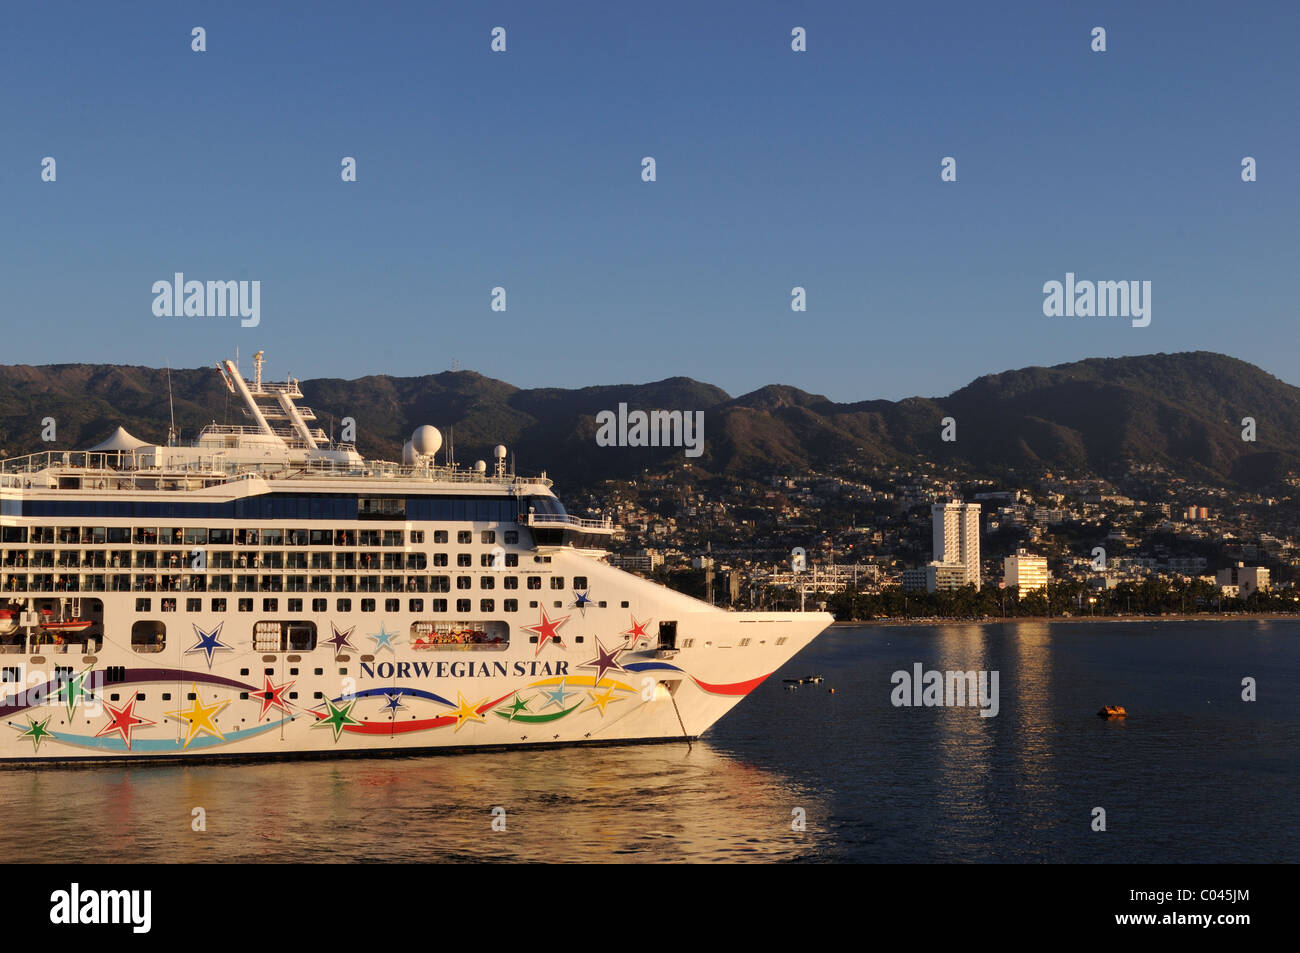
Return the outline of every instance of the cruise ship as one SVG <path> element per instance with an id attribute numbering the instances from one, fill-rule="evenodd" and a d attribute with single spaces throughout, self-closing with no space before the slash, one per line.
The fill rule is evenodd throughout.
<path id="1" fill-rule="evenodd" d="M 152 445 L 121 430 L 88 451 L 46 451 L 2 462 L 0 480 L 0 761 L 9 764 L 324 757 L 696 739 L 831 623 L 826 612 L 728 612 L 609 565 L 607 547 L 615 526 L 567 514 L 545 477 L 515 476 L 504 447 L 468 468 L 450 461 L 435 426 L 420 426 L 406 443 L 401 463 L 364 460 L 351 444 L 332 441 L 317 424 L 296 380 L 264 381 L 262 351 L 249 381 L 231 360 L 217 365 L 227 388 L 243 402 L 246 426 L 208 425 L 192 446 Z"/>

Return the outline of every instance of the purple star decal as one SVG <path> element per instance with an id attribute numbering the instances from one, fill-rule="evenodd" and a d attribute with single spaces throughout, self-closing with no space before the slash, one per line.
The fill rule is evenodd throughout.
<path id="1" fill-rule="evenodd" d="M 597 686 L 602 681 L 607 671 L 612 670 L 622 672 L 626 671 L 617 661 L 619 655 L 626 650 L 626 646 L 620 646 L 612 650 L 606 650 L 597 636 L 597 657 L 579 667 L 594 667 L 598 669 L 596 680 Z"/>
<path id="2" fill-rule="evenodd" d="M 354 630 L 355 626 L 350 627 L 344 631 L 340 631 L 337 626 L 331 621 L 331 627 L 334 635 L 329 639 L 325 640 L 324 644 L 334 645 L 336 658 L 345 648 L 349 648 L 355 651 L 356 647 L 350 641 L 349 637 Z"/>

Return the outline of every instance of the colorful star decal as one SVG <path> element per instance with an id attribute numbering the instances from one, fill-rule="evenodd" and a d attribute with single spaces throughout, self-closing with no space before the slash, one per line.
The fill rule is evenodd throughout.
<path id="1" fill-rule="evenodd" d="M 356 650 L 356 646 L 350 642 L 350 637 L 356 626 L 351 627 L 341 632 L 337 626 L 331 621 L 331 627 L 333 634 L 330 639 L 324 640 L 324 644 L 333 645 L 336 658 L 346 648 Z"/>
<path id="2" fill-rule="evenodd" d="M 539 637 L 535 656 L 539 654 L 549 641 L 553 641 L 562 648 L 566 648 L 558 633 L 559 628 L 571 617 L 567 616 L 551 621 L 542 607 L 541 612 L 541 621 L 536 625 L 522 627 L 527 631 L 535 632 Z"/>
<path id="3" fill-rule="evenodd" d="M 85 680 L 92 670 L 88 668 L 81 673 L 60 683 L 55 696 L 62 698 L 66 693 L 67 707 L 69 720 L 71 720 L 78 699 L 89 694 L 85 688 Z"/>
<path id="4" fill-rule="evenodd" d="M 105 701 L 104 706 L 109 712 L 110 723 L 97 732 L 96 737 L 100 737 L 116 732 L 120 734 L 129 751 L 132 745 L 131 730 L 138 727 L 157 724 L 155 722 L 133 714 L 133 707 L 137 700 L 133 697 L 126 705 L 119 709 Z"/>
<path id="5" fill-rule="evenodd" d="M 630 641 L 634 643 L 639 639 L 649 639 L 650 637 L 645 630 L 652 620 L 648 620 L 645 622 L 638 622 L 633 614 L 632 617 L 632 627 L 621 634 L 628 637 Z"/>
<path id="6" fill-rule="evenodd" d="M 528 701 L 520 699 L 519 694 L 516 692 L 512 703 L 506 707 L 502 714 L 507 714 L 509 720 L 513 721 L 516 717 L 522 713 L 530 711 L 528 707 Z"/>
<path id="7" fill-rule="evenodd" d="M 187 655 L 197 652 L 205 652 L 208 668 L 212 669 L 213 659 L 213 653 L 217 651 L 233 651 L 233 647 L 222 643 L 219 637 L 224 623 L 219 623 L 210 633 L 194 623 L 193 627 L 198 638 L 196 645 L 186 650 L 183 654 Z"/>
<path id="8" fill-rule="evenodd" d="M 348 725 L 361 725 L 360 721 L 352 718 L 351 712 L 357 701 L 354 697 L 344 705 L 336 706 L 330 699 L 325 699 L 324 704 L 328 711 L 328 715 L 322 715 L 313 728 L 328 726 L 332 728 L 334 733 L 334 740 L 337 742 L 344 727 Z"/>
<path id="9" fill-rule="evenodd" d="M 381 710 L 390 712 L 395 714 L 399 710 L 407 708 L 401 701 L 401 693 L 389 694 L 385 694 L 386 701 Z"/>
<path id="10" fill-rule="evenodd" d="M 168 715 L 179 718 L 188 722 L 188 729 L 183 748 L 188 748 L 189 744 L 200 731 L 224 741 L 225 739 L 215 724 L 215 716 L 231 703 L 227 700 L 205 706 L 200 698 L 196 685 L 192 683 L 191 693 L 195 695 L 191 709 L 165 712 Z"/>
<path id="11" fill-rule="evenodd" d="M 612 670 L 622 672 L 626 671 L 617 661 L 619 655 L 626 650 L 625 644 L 607 652 L 599 638 L 596 636 L 597 650 L 596 658 L 578 667 L 594 667 L 598 669 L 598 673 L 596 677 L 596 686 L 599 686 L 607 671 Z"/>
<path id="12" fill-rule="evenodd" d="M 48 731 L 46 726 L 53 716 L 52 715 L 38 723 L 29 716 L 27 718 L 29 724 L 27 728 L 22 730 L 20 736 L 30 738 L 34 743 L 34 753 L 38 753 L 41 741 L 47 737 L 55 737 L 53 732 Z"/>
<path id="13" fill-rule="evenodd" d="M 485 722 L 485 718 L 477 709 L 489 700 L 486 698 L 475 704 L 468 703 L 462 694 L 458 691 L 458 704 L 455 709 L 444 714 L 456 717 L 457 722 L 455 729 L 457 733 L 467 720 L 475 720 L 479 722 Z"/>
<path id="14" fill-rule="evenodd" d="M 292 680 L 277 687 L 273 685 L 269 676 L 264 676 L 265 685 L 262 691 L 257 693 L 255 697 L 262 702 L 262 707 L 258 717 L 259 721 L 264 717 L 269 709 L 273 707 L 291 715 L 290 707 L 284 700 L 282 696 L 286 690 L 294 684 L 296 680 Z"/>
<path id="15" fill-rule="evenodd" d="M 580 592 L 574 590 L 575 601 L 571 607 L 579 609 L 579 610 L 585 618 L 585 609 L 593 604 L 588 591 Z"/>
<path id="16" fill-rule="evenodd" d="M 599 709 L 602 717 L 604 716 L 607 705 L 613 702 L 622 700 L 622 698 L 614 695 L 614 690 L 611 686 L 602 695 L 597 695 L 592 692 L 588 692 L 588 696 L 592 700 L 592 704 L 583 711 L 588 711 L 594 709 Z"/>
<path id="17" fill-rule="evenodd" d="M 392 640 L 396 637 L 398 633 L 387 631 L 383 623 L 378 633 L 366 636 L 375 641 L 374 653 L 377 653 L 383 649 L 387 649 L 395 654 L 395 648 Z"/>
<path id="18" fill-rule="evenodd" d="M 565 700 L 568 695 L 576 694 L 576 692 L 565 691 L 564 680 L 562 679 L 559 685 L 554 688 L 550 688 L 540 687 L 540 691 L 546 696 L 548 700 L 541 710 L 548 708 L 553 704 L 562 709 L 565 707 Z"/>

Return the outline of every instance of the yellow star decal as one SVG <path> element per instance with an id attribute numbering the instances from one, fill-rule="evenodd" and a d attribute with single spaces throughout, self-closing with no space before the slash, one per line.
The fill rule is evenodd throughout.
<path id="1" fill-rule="evenodd" d="M 207 733 L 224 741 L 224 737 L 214 723 L 215 716 L 231 703 L 227 700 L 206 706 L 202 704 L 196 685 L 191 684 L 194 698 L 191 708 L 187 710 L 171 711 L 165 714 L 188 721 L 188 731 L 183 747 L 187 749 L 189 744 L 200 731 Z"/>
<path id="2" fill-rule="evenodd" d="M 485 717 L 476 710 L 490 699 L 485 698 L 477 703 L 472 704 L 468 703 L 462 694 L 458 692 L 458 708 L 444 714 L 455 716 L 458 720 L 454 730 L 458 732 L 465 722 L 471 719 L 481 722 L 485 722 Z"/>
<path id="3" fill-rule="evenodd" d="M 611 685 L 602 695 L 597 695 L 590 691 L 587 693 L 593 703 L 583 711 L 599 709 L 602 717 L 605 715 L 606 707 L 610 703 L 623 700 L 622 697 L 614 695 L 614 689 Z"/>

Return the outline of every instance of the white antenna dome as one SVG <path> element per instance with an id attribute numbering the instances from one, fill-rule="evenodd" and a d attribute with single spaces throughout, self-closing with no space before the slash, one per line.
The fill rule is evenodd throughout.
<path id="1" fill-rule="evenodd" d="M 435 455 L 442 445 L 442 437 L 440 433 L 434 426 L 424 425 L 414 431 L 411 438 L 411 442 L 416 452 L 422 455 L 429 456 Z"/>
<path id="2" fill-rule="evenodd" d="M 498 444 L 495 447 L 493 452 L 495 459 L 499 461 L 504 459 L 507 454 L 507 448 L 503 445 Z"/>
<path id="3" fill-rule="evenodd" d="M 415 466 L 418 461 L 418 455 L 416 452 L 412 441 L 408 440 L 403 446 L 402 451 L 402 463 L 406 466 Z"/>
<path id="4" fill-rule="evenodd" d="M 475 471 L 479 473 L 486 473 L 486 462 L 483 460 L 477 460 L 474 466 Z"/>

